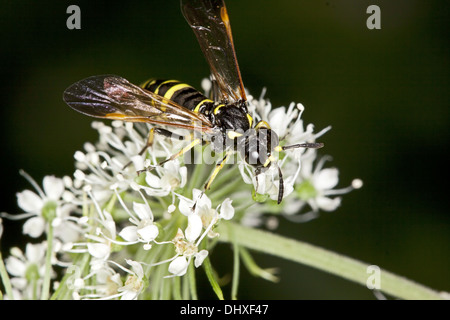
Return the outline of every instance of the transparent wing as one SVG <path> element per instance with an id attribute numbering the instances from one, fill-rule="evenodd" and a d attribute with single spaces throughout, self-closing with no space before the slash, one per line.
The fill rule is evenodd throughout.
<path id="1" fill-rule="evenodd" d="M 212 75 L 217 83 L 219 90 L 218 94 L 222 102 L 236 102 L 240 100 L 246 100 L 245 92 L 235 52 L 228 14 L 223 0 L 181 0 L 181 9 L 186 20 L 193 30 L 209 65 Z"/>
<path id="2" fill-rule="evenodd" d="M 212 124 L 205 116 L 193 112 L 163 97 L 141 88 L 131 83 L 127 80 L 121 77 L 113 75 L 102 75 L 90 77 L 75 83 L 65 90 L 63 97 L 64 101 L 73 109 L 84 114 L 95 117 L 136 122 L 143 122 L 166 125 L 205 132 L 210 132 L 212 128 Z"/>

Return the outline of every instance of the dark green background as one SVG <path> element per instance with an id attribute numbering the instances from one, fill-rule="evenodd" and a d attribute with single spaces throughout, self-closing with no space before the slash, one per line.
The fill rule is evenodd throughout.
<path id="1" fill-rule="evenodd" d="M 257 96 L 264 85 L 274 106 L 287 105 L 292 101 L 304 103 L 304 122 L 315 124 L 317 130 L 332 124 L 333 130 L 320 139 L 327 145 L 319 153 L 333 155 L 332 165 L 340 169 L 340 186 L 345 187 L 356 177 L 364 179 L 364 188 L 345 196 L 341 207 L 334 213 L 323 213 L 319 219 L 306 224 L 293 224 L 282 220 L 279 232 L 379 266 L 439 290 L 450 290 L 450 226 L 448 184 L 449 116 L 449 3 L 445 1 L 373 1 L 347 0 L 261 1 L 228 1 L 236 49 L 245 85 Z M 97 134 L 89 127 L 92 120 L 69 109 L 62 101 L 62 91 L 72 83 L 88 76 L 109 73 L 118 74 L 137 84 L 150 77 L 175 78 L 198 86 L 202 78 L 208 75 L 208 68 L 192 32 L 182 17 L 177 1 L 94 1 L 22 1 L 2 2 L 0 13 L 1 127 L 1 166 L 2 194 L 1 211 L 18 212 L 14 193 L 30 187 L 17 171 L 22 168 L 40 182 L 45 174 L 71 175 L 73 171 L 73 152 L 81 149 L 84 142 L 96 140 Z M 313 269 L 275 258 L 255 255 L 257 262 L 264 267 L 280 267 L 281 283 L 273 284 L 253 278 L 243 271 L 240 292 L 240 298 L 307 299 L 373 299 L 372 293 L 363 287 Z M 366 7 L 375 3 L 381 8 L 382 30 L 368 30 Z M 226 247 L 214 253 L 213 262 L 222 274 L 232 269 L 231 253 Z M 66 9 L 72 3 L 81 7 L 81 30 L 68 30 Z M 5 245 L 19 244 L 18 225 L 8 223 L 4 236 Z"/>

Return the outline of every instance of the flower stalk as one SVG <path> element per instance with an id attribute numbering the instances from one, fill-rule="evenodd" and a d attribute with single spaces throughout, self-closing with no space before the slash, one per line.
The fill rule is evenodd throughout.
<path id="1" fill-rule="evenodd" d="M 48 225 L 47 238 L 47 244 L 48 246 L 46 251 L 45 264 L 45 272 L 44 276 L 41 296 L 41 300 L 48 300 L 50 293 L 50 288 L 52 268 L 52 264 L 53 242 L 53 227 L 51 221 Z"/>
<path id="2" fill-rule="evenodd" d="M 13 299 L 13 295 L 11 283 L 4 263 L 1 251 L 0 252 L 0 276 L 5 289 L 6 297 L 11 300 Z M 4 297 L 0 297 L 1 298 L 3 298 Z"/>
<path id="3" fill-rule="evenodd" d="M 315 268 L 355 282 L 360 284 L 366 286 L 368 277 L 367 268 L 371 265 L 301 241 L 286 238 L 269 232 L 247 227 L 231 222 L 227 222 L 220 225 L 218 231 L 221 235 L 219 240 L 223 242 L 229 242 L 236 241 L 238 245 L 267 254 L 272 255 Z M 398 275 L 385 270 L 381 270 L 381 285 L 379 290 L 396 298 L 417 300 L 432 299 L 445 299 L 441 293 Z"/>

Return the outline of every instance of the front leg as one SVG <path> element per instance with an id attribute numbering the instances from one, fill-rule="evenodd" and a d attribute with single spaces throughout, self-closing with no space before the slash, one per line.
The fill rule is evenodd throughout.
<path id="1" fill-rule="evenodd" d="M 168 130 L 160 128 L 155 128 L 153 127 L 149 132 L 146 143 L 143 148 L 142 148 L 138 154 L 139 155 L 143 155 L 145 151 L 153 145 L 155 135 L 157 134 L 173 139 L 181 140 L 185 140 L 187 136 L 182 136 L 174 133 Z M 123 168 L 124 169 L 128 167 L 132 162 L 133 161 L 129 161 Z M 144 170 L 139 170 L 138 173 L 139 175 L 140 171 L 146 171 Z M 188 135 L 189 137 L 192 135 Z"/>

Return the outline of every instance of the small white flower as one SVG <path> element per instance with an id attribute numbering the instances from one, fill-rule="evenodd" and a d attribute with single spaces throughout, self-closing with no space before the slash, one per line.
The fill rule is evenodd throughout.
<path id="1" fill-rule="evenodd" d="M 171 259 L 168 270 L 174 276 L 183 276 L 186 272 L 192 257 L 194 257 L 194 263 L 195 267 L 199 267 L 207 256 L 209 251 L 205 250 L 198 251 L 198 245 L 205 235 L 207 231 L 199 238 L 199 237 L 202 226 L 201 220 L 197 215 L 193 214 L 188 217 L 188 226 L 186 229 L 186 237 L 180 228 L 172 242 L 174 244 L 177 255 Z M 194 242 L 198 239 L 198 241 Z"/>
<path id="2" fill-rule="evenodd" d="M 145 179 L 147 186 L 139 185 L 139 187 L 145 191 L 149 196 L 157 196 L 162 197 L 168 195 L 172 191 L 185 186 L 187 179 L 187 169 L 185 166 L 181 166 L 179 161 L 180 160 L 176 159 L 165 163 L 162 168 L 158 167 L 155 169 L 156 173 L 148 172 L 145 173 Z"/>
<path id="3" fill-rule="evenodd" d="M 296 122 L 301 122 L 300 118 L 301 114 L 300 109 L 295 103 L 291 103 L 287 109 L 284 106 L 270 110 L 269 114 L 267 116 L 267 120 L 271 125 L 271 129 L 275 131 L 278 135 L 278 136 L 283 138 L 290 134 L 292 135 L 294 133 L 297 138 L 301 133 L 297 130 L 291 130 L 296 127 Z"/>
<path id="4" fill-rule="evenodd" d="M 67 284 L 73 292 L 74 298 L 78 300 L 81 299 L 115 299 L 121 295 L 118 290 L 123 286 L 121 275 L 108 265 L 108 261 L 98 260 L 93 260 L 90 264 L 90 273 L 83 277 L 80 275 L 80 269 L 76 266 L 71 266 L 68 271 L 71 275 Z"/>
<path id="5" fill-rule="evenodd" d="M 87 243 L 87 249 L 89 253 L 95 258 L 103 260 L 109 258 L 114 242 L 116 238 L 116 225 L 114 220 L 110 213 L 103 209 L 102 216 L 103 220 L 100 220 L 100 227 L 98 227 L 96 233 L 98 235 L 86 234 L 85 237 L 93 241 Z"/>
<path id="6" fill-rule="evenodd" d="M 48 222 L 53 222 L 57 219 L 67 222 L 65 218 L 73 208 L 73 206 L 64 202 L 62 197 L 66 190 L 62 179 L 51 176 L 45 176 L 43 180 L 43 189 L 26 173 L 21 170 L 21 174 L 32 184 L 37 193 L 30 190 L 25 190 L 21 192 L 17 193 L 17 198 L 18 206 L 25 212 L 21 214 L 12 214 L 2 213 L 1 215 L 10 219 L 27 219 L 23 226 L 23 233 L 32 237 L 36 238 L 42 235 Z M 62 228 L 67 227 L 63 224 Z M 57 236 L 61 235 L 58 232 Z"/>
<path id="7" fill-rule="evenodd" d="M 66 250 L 69 252 L 77 252 L 79 253 L 86 252 L 96 259 L 105 260 L 109 258 L 116 240 L 117 233 L 116 232 L 116 222 L 109 212 L 101 208 L 99 204 L 88 188 L 86 188 L 86 191 L 92 200 L 95 206 L 97 217 L 93 220 L 96 220 L 96 225 L 95 229 L 90 228 L 85 232 L 84 237 L 90 241 L 86 242 L 81 242 L 73 243 L 72 247 Z"/>
<path id="8" fill-rule="evenodd" d="M 298 215 L 293 217 L 293 220 L 302 221 L 307 221 L 317 217 L 319 210 L 328 211 L 328 212 L 336 210 L 341 205 L 341 197 L 336 196 L 347 193 L 362 186 L 362 181 L 356 178 L 350 187 L 335 189 L 339 181 L 339 172 L 337 168 L 322 168 L 328 157 L 323 157 L 314 168 L 314 158 L 310 157 L 303 163 L 299 177 L 295 187 L 295 192 L 296 197 L 291 197 L 285 207 L 284 212 L 288 217 L 298 213 L 304 208 L 306 204 L 310 206 L 312 211 Z"/>
<path id="9" fill-rule="evenodd" d="M 27 243 L 25 250 L 25 254 L 18 248 L 11 249 L 11 255 L 6 260 L 5 266 L 9 274 L 12 276 L 11 283 L 16 291 L 14 296 L 24 299 L 32 299 L 34 294 L 38 292 L 45 272 L 45 261 L 46 243 L 35 244 Z"/>
<path id="10" fill-rule="evenodd" d="M 121 300 L 135 300 L 138 296 L 147 285 L 142 266 L 141 264 L 135 261 L 126 258 L 126 262 L 131 266 L 131 270 L 122 267 L 128 274 L 124 285 L 118 288 L 120 295 Z"/>
<path id="11" fill-rule="evenodd" d="M 186 258 L 185 256 L 179 256 L 171 262 L 167 270 L 175 276 L 183 276 L 187 271 L 190 261 L 190 257 Z M 208 255 L 208 251 L 206 250 L 201 250 L 201 251 L 194 254 L 194 265 L 197 269 L 202 264 L 204 260 Z"/>
<path id="12" fill-rule="evenodd" d="M 148 284 L 141 264 L 135 261 L 128 259 L 124 260 L 131 266 L 131 270 L 111 260 L 93 260 L 91 263 L 91 273 L 81 278 L 79 274 L 73 274 L 74 278 L 69 284 L 70 288 L 76 292 L 76 297 L 80 299 L 94 299 L 109 300 L 113 299 L 130 300 L 136 299 L 141 292 Z M 110 264 L 117 267 L 128 274 L 124 284 L 122 283 L 120 274 L 110 267 Z M 85 293 L 79 296 L 78 292 L 83 290 Z M 90 281 L 91 277 L 96 280 Z M 76 273 L 79 270 L 74 268 Z M 92 285 L 87 283 L 94 283 Z"/>
<path id="13" fill-rule="evenodd" d="M 328 196 L 333 194 L 333 188 L 338 184 L 339 180 L 338 176 L 339 172 L 336 168 L 322 168 L 324 161 L 327 158 L 323 158 L 324 160 L 320 161 L 315 169 L 311 171 L 312 167 L 305 165 L 301 173 L 301 182 L 298 186 L 297 192 L 301 200 L 308 202 L 308 203 L 315 212 L 320 209 L 326 211 L 334 211 L 340 204 L 341 200 L 339 197 L 331 198 Z"/>
<path id="14" fill-rule="evenodd" d="M 202 225 L 205 229 L 217 223 L 219 219 L 223 219 L 228 220 L 232 219 L 234 215 L 234 209 L 231 204 L 233 200 L 226 198 L 216 209 L 212 208 L 212 203 L 208 196 L 203 192 L 197 189 L 193 189 L 193 196 L 192 200 L 184 197 L 180 197 L 180 201 L 179 208 L 180 212 L 188 217 L 197 216 L 201 219 Z M 210 236 L 214 236 L 216 235 L 210 232 Z"/>
<path id="15" fill-rule="evenodd" d="M 135 225 L 133 226 L 128 226 L 122 229 L 122 231 L 118 234 L 125 240 L 131 242 L 138 242 L 149 243 L 156 239 L 159 233 L 159 229 L 153 222 L 154 218 L 150 207 L 148 204 L 142 203 L 133 202 L 133 210 L 136 216 L 132 215 L 129 211 L 130 217 L 129 221 Z"/>
<path id="16" fill-rule="evenodd" d="M 144 168 L 145 154 L 141 155 L 139 153 L 146 144 L 148 131 L 145 133 L 138 130 L 141 126 L 130 123 L 124 123 L 120 121 L 113 121 L 111 127 L 101 122 L 95 121 L 91 125 L 99 132 L 100 140 L 96 146 L 88 143 L 84 146 L 85 152 L 78 151 L 74 154 L 77 169 L 74 174 L 73 190 L 80 202 L 83 197 L 83 192 L 79 192 L 85 185 L 89 185 L 97 201 L 103 204 L 112 194 L 112 190 L 111 186 L 115 185 L 121 192 L 128 189 L 136 176 L 136 170 L 140 170 Z M 143 125 L 147 131 L 149 126 Z"/>

